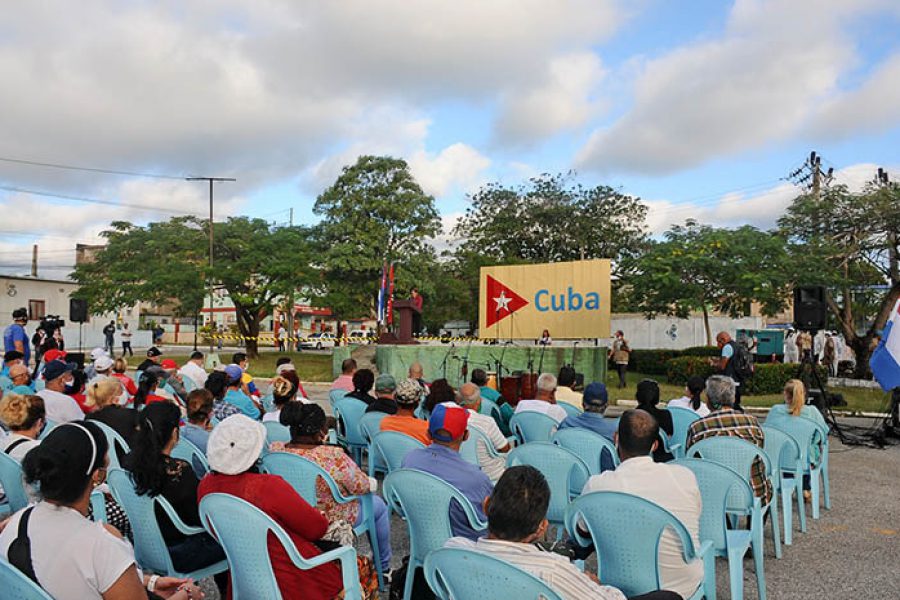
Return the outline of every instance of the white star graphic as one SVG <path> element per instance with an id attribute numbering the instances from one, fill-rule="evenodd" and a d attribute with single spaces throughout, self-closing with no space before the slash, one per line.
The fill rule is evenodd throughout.
<path id="1" fill-rule="evenodd" d="M 512 298 L 507 298 L 505 295 L 505 291 L 501 291 L 500 297 L 493 298 L 496 304 L 496 311 L 498 312 L 502 309 L 509 311 L 508 305 Z"/>

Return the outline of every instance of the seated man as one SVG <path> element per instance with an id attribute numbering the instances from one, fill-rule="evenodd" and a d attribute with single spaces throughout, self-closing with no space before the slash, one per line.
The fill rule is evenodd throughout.
<path id="1" fill-rule="evenodd" d="M 465 383 L 460 388 L 458 395 L 459 404 L 469 411 L 468 429 L 476 428 L 488 438 L 496 451 L 502 454 L 498 457 L 491 456 L 487 449 L 483 448 L 483 444 L 479 444 L 477 450 L 478 461 L 483 472 L 487 474 L 491 481 L 496 482 L 504 472 L 506 463 L 505 453 L 509 451 L 510 447 L 509 441 L 501 432 L 493 418 L 479 413 L 482 400 L 479 388 L 473 383 Z"/>
<path id="2" fill-rule="evenodd" d="M 420 362 L 413 362 L 408 369 L 408 377 L 418 382 L 423 390 L 423 393 L 427 394 L 431 385 L 424 379 L 424 370 Z"/>
<path id="3" fill-rule="evenodd" d="M 353 358 L 348 358 L 342 361 L 342 374 L 336 378 L 330 387 L 330 391 L 341 390 L 348 392 L 348 393 L 354 391 L 353 376 L 357 369 L 357 363 Z"/>
<path id="4" fill-rule="evenodd" d="M 563 421 L 567 416 L 566 411 L 555 403 L 555 393 L 557 386 L 557 381 L 556 377 L 549 373 L 543 373 L 538 377 L 536 386 L 537 390 L 535 399 L 521 400 L 518 403 L 515 410 L 515 414 L 529 411 L 540 412 L 549 416 L 559 423 Z"/>
<path id="5" fill-rule="evenodd" d="M 525 465 L 508 468 L 500 479 L 489 498 L 484 499 L 483 506 L 488 522 L 488 535 L 475 541 L 454 537 L 447 541 L 446 547 L 463 548 L 483 552 L 513 565 L 539 578 L 565 600 L 595 599 L 600 600 L 624 600 L 624 594 L 614 587 L 601 585 L 592 574 L 580 571 L 562 555 L 540 549 L 535 543 L 544 537 L 548 526 L 546 518 L 550 497 L 550 489 L 543 475 L 533 467 Z M 668 592 L 654 592 L 637 597 L 643 600 L 664 600 L 677 599 L 678 595 Z"/>
<path id="6" fill-rule="evenodd" d="M 572 389 L 576 381 L 576 373 L 573 367 L 565 366 L 560 369 L 558 376 L 558 383 L 555 395 L 557 402 L 565 402 L 577 406 L 582 405 L 582 394 L 577 392 Z"/>
<path id="7" fill-rule="evenodd" d="M 582 493 L 597 491 L 623 492 L 644 498 L 666 509 L 684 524 L 694 543 L 695 547 L 699 547 L 699 524 L 702 507 L 701 495 L 694 474 L 686 467 L 653 461 L 651 454 L 658 444 L 659 427 L 652 415 L 640 409 L 626 411 L 620 419 L 616 440 L 621 463 L 614 471 L 606 471 L 589 479 Z M 659 547 L 659 561 L 662 584 L 665 588 L 676 592 L 685 597 L 690 597 L 697 589 L 703 578 L 704 570 L 701 559 L 687 564 L 683 561 L 681 543 L 672 531 L 665 531 L 662 536 Z"/>
<path id="8" fill-rule="evenodd" d="M 376 396 L 368 405 L 365 412 L 382 412 L 391 415 L 396 414 L 398 409 L 397 403 L 395 398 L 396 382 L 393 376 L 384 372 L 375 379 L 374 388 Z"/>
<path id="9" fill-rule="evenodd" d="M 488 377 L 486 372 L 483 369 L 477 368 L 472 371 L 471 380 L 472 383 L 479 387 L 480 393 L 482 398 L 490 400 L 496 403 L 500 403 L 502 401 L 501 394 L 496 390 L 488 386 Z"/>
<path id="10" fill-rule="evenodd" d="M 394 395 L 397 406 L 396 414 L 387 416 L 382 419 L 380 425 L 380 431 L 396 431 L 414 438 L 426 445 L 431 444 L 431 439 L 428 434 L 428 422 L 417 418 L 414 413 L 421 399 L 422 389 L 417 381 L 413 379 L 404 379 L 399 381 Z"/>
<path id="11" fill-rule="evenodd" d="M 596 433 L 614 443 L 616 420 L 605 418 L 605 413 L 608 407 L 608 395 L 606 387 L 603 383 L 593 382 L 585 389 L 582 399 L 584 412 L 579 415 L 567 416 L 560 425 L 560 429 L 575 427 L 587 429 Z M 614 469 L 613 457 L 605 451 L 601 457 L 601 469 L 605 471 Z"/>
<path id="12" fill-rule="evenodd" d="M 492 492 L 493 485 L 488 477 L 476 466 L 463 459 L 459 454 L 459 448 L 468 437 L 467 425 L 469 414 L 465 409 L 438 404 L 434 407 L 429 422 L 429 433 L 433 444 L 425 448 L 409 451 L 402 461 L 402 468 L 414 469 L 429 473 L 447 482 L 461 492 L 472 504 L 476 514 L 481 520 L 485 519 L 482 507 L 483 500 Z M 475 540 L 485 532 L 472 529 L 462 508 L 454 502 L 451 506 L 450 516 L 451 528 L 454 535 Z"/>
<path id="13" fill-rule="evenodd" d="M 765 435 L 755 416 L 734 409 L 736 384 L 732 378 L 724 375 L 713 375 L 706 380 L 707 403 L 710 409 L 710 414 L 693 422 L 688 430 L 687 436 L 686 449 L 704 439 L 716 436 L 732 436 L 747 440 L 761 448 L 764 447 Z M 771 501 L 773 492 L 771 483 L 767 478 L 764 462 L 756 458 L 751 467 L 750 480 L 755 495 L 760 498 L 764 506 Z"/>

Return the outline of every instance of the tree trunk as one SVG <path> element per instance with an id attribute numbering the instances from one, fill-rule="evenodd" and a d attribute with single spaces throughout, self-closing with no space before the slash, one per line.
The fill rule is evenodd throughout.
<path id="1" fill-rule="evenodd" d="M 702 306 L 702 310 L 704 325 L 706 336 L 706 345 L 711 347 L 712 343 L 712 338 L 709 320 L 709 316 L 707 307 L 705 303 Z"/>
<path id="2" fill-rule="evenodd" d="M 243 306 L 235 301 L 236 315 L 239 332 L 245 339 L 245 348 L 248 358 L 254 359 L 259 356 L 258 349 L 258 338 L 260 330 L 261 311 L 254 311 Z"/>

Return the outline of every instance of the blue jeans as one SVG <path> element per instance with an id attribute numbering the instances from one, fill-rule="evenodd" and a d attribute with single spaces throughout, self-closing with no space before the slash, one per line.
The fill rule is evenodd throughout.
<path id="1" fill-rule="evenodd" d="M 379 495 L 372 495 L 372 503 L 374 511 L 375 533 L 379 548 L 380 560 L 383 571 L 389 571 L 392 554 L 390 542 L 390 516 L 384 501 Z M 362 524 L 364 516 L 361 507 L 354 527 Z"/>

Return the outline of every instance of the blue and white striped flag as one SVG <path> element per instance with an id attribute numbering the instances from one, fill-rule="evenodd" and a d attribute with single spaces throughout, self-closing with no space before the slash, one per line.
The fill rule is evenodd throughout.
<path id="1" fill-rule="evenodd" d="M 882 338 L 870 358 L 870 368 L 875 378 L 884 391 L 888 391 L 900 386 L 900 328 L 897 324 L 900 320 L 900 301 L 898 301 L 893 310 L 890 318 L 884 329 Z M 895 335 L 892 331 L 894 327 L 898 327 L 898 331 Z"/>

